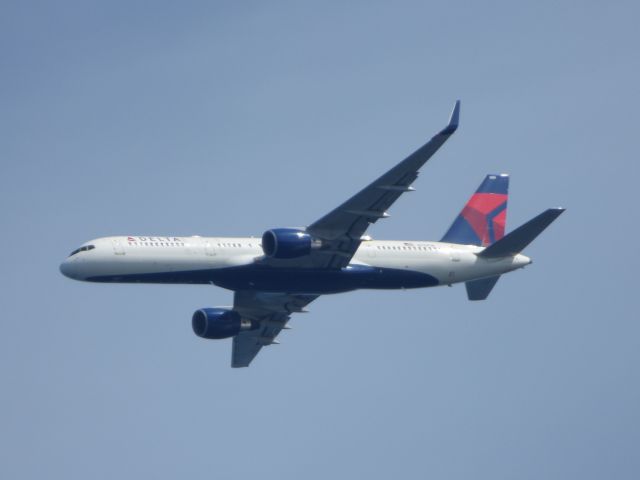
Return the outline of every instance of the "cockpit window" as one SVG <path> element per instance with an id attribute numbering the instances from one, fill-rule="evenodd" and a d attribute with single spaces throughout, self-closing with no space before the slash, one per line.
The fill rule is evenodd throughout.
<path id="1" fill-rule="evenodd" d="M 70 257 L 80 252 L 85 251 L 91 250 L 95 248 L 95 246 L 93 245 L 86 245 L 72 251 L 69 256 Z"/>

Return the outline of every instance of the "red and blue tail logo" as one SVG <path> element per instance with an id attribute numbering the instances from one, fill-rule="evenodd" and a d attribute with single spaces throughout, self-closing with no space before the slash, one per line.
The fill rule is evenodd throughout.
<path id="1" fill-rule="evenodd" d="M 506 221 L 509 177 L 505 174 L 499 175 L 487 175 L 478 189 L 471 197 L 457 218 L 442 239 L 441 242 L 487 246 L 504 237 Z"/>

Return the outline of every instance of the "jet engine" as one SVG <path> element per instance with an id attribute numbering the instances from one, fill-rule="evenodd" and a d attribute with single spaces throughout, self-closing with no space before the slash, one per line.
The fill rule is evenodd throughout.
<path id="1" fill-rule="evenodd" d="M 303 230 L 290 228 L 276 228 L 265 232 L 262 237 L 262 246 L 264 253 L 267 257 L 282 259 L 294 258 L 307 255 L 311 252 L 314 242 L 311 236 Z"/>
<path id="2" fill-rule="evenodd" d="M 240 314 L 233 310 L 218 308 L 203 308 L 195 312 L 192 317 L 192 326 L 194 333 L 200 337 L 210 339 L 222 339 L 232 337 L 243 331 L 253 329 L 258 327 L 257 323 L 250 320 L 241 318 Z"/>

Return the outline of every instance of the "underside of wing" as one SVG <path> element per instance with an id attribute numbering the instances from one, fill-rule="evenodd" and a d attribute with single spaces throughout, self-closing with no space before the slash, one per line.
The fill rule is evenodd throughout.
<path id="1" fill-rule="evenodd" d="M 309 226 L 306 230 L 314 237 L 322 240 L 324 245 L 322 249 L 311 253 L 320 259 L 313 264 L 327 268 L 341 268 L 347 265 L 359 246 L 363 235 L 369 226 L 379 219 L 388 217 L 387 210 L 403 193 L 413 190 L 411 185 L 418 175 L 420 169 L 457 129 L 459 120 L 460 102 L 457 101 L 452 112 L 448 125 L 424 145 L 408 157 L 335 209 Z"/>
<path id="2" fill-rule="evenodd" d="M 252 291 L 236 291 L 234 299 L 234 310 L 238 312 L 242 318 L 250 320 L 259 325 L 256 329 L 241 332 L 233 338 L 232 357 L 232 367 L 247 367 L 259 352 L 263 346 L 271 345 L 277 343 L 276 338 L 281 331 L 286 328 L 291 314 L 304 311 L 304 307 L 316 299 L 319 295 L 294 295 L 282 293 L 272 293 Z"/>

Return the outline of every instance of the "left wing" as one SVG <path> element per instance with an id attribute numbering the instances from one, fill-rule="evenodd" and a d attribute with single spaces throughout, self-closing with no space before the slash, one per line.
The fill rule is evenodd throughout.
<path id="1" fill-rule="evenodd" d="M 233 309 L 239 313 L 243 319 L 248 319 L 259 323 L 259 327 L 254 330 L 243 331 L 233 338 L 231 367 L 247 367 L 255 357 L 263 346 L 279 343 L 274 339 L 286 325 L 292 312 L 304 312 L 304 307 L 316 299 L 318 295 L 276 293 L 253 291 L 236 291 L 234 297 L 234 305 Z"/>
<path id="2" fill-rule="evenodd" d="M 313 236 L 322 240 L 324 244 L 323 249 L 313 254 L 321 256 L 322 260 L 314 262 L 315 266 L 330 268 L 341 268 L 347 265 L 359 246 L 362 236 L 370 224 L 375 223 L 378 219 L 388 217 L 386 210 L 405 192 L 413 190 L 410 185 L 417 178 L 419 170 L 457 129 L 459 121 L 460 101 L 457 100 L 447 125 L 428 142 L 404 160 L 335 209 L 305 229 Z"/>

